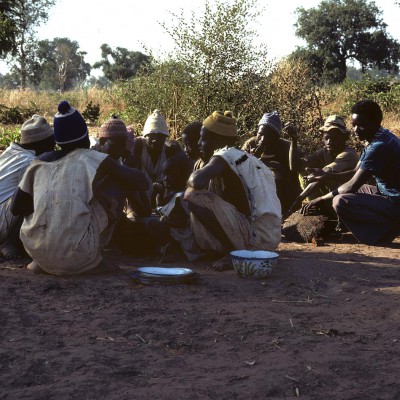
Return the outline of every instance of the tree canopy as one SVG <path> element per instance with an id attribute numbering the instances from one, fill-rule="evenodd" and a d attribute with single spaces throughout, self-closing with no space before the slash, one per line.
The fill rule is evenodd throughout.
<path id="1" fill-rule="evenodd" d="M 307 45 L 303 48 L 298 48 L 294 55 L 310 61 L 312 65 L 322 76 L 324 70 L 328 72 L 328 79 L 337 83 L 345 80 L 348 60 L 355 60 L 359 62 L 362 70 L 375 67 L 389 71 L 398 72 L 397 64 L 400 59 L 400 44 L 386 32 L 386 25 L 381 18 L 382 12 L 373 1 L 369 2 L 362 0 L 325 0 L 320 3 L 318 7 L 307 9 L 300 7 L 296 10 L 298 17 L 296 28 L 296 35 L 306 41 Z"/>
<path id="2" fill-rule="evenodd" d="M 106 78 L 111 81 L 124 80 L 128 79 L 136 75 L 140 68 L 150 62 L 150 58 L 146 55 L 138 51 L 130 51 L 125 48 L 119 47 L 113 49 L 107 44 L 103 44 L 101 47 L 101 54 L 102 60 L 93 64 L 93 69 L 102 68 L 103 73 Z"/>
<path id="3" fill-rule="evenodd" d="M 243 0 L 229 1 L 219 0 L 214 2 L 206 1 L 203 10 L 198 15 L 194 13 L 188 18 L 184 13 L 172 15 L 172 23 L 168 25 L 164 22 L 163 26 L 175 42 L 175 46 L 172 58 L 185 67 L 191 78 L 187 84 L 192 88 L 192 98 L 197 99 L 196 107 L 199 111 L 198 119 L 217 109 L 225 108 L 244 115 L 262 113 L 260 102 L 254 101 L 257 96 L 264 97 L 265 83 L 265 78 L 272 69 L 272 64 L 268 62 L 266 46 L 255 46 L 257 35 L 253 24 L 262 12 L 258 9 L 256 0 Z M 240 120 L 244 125 L 248 121 Z"/>
<path id="4" fill-rule="evenodd" d="M 56 38 L 50 41 L 48 40 L 42 40 L 37 43 L 36 59 L 35 82 L 38 86 L 44 89 L 49 89 L 58 90 L 62 92 L 76 87 L 83 83 L 90 74 L 90 65 L 84 61 L 85 52 L 79 50 L 79 43 L 68 38 Z"/>
<path id="5" fill-rule="evenodd" d="M 29 60 L 34 58 L 34 53 L 36 28 L 48 19 L 48 9 L 55 4 L 55 0 L 36 0 L 34 1 L 20 0 L 1 1 L 1 17 L 0 26 L 8 28 L 4 31 L 0 31 L 0 41 L 6 40 L 4 45 L 1 49 L 0 54 L 3 57 L 7 57 L 12 66 L 12 72 L 19 76 L 20 87 L 25 88 L 27 84 L 29 75 L 32 71 L 29 71 Z"/>
<path id="6" fill-rule="evenodd" d="M 17 27 L 12 15 L 12 0 L 1 0 L 0 3 L 0 57 L 3 57 L 14 50 L 15 46 Z"/>

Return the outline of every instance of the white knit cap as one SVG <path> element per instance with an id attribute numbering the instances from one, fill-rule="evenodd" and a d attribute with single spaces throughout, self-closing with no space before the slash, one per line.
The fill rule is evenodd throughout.
<path id="1" fill-rule="evenodd" d="M 142 136 L 145 136 L 152 133 L 160 133 L 169 136 L 170 134 L 166 121 L 162 115 L 161 114 L 160 110 L 156 109 L 153 113 L 149 115 L 146 121 L 143 129 Z"/>

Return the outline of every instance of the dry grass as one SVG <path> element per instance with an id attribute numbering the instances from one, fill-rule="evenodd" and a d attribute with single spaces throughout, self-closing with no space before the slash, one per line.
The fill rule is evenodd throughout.
<path id="1" fill-rule="evenodd" d="M 82 112 L 90 101 L 94 104 L 99 104 L 101 112 L 100 119 L 96 125 L 91 127 L 91 133 L 96 133 L 101 123 L 108 119 L 114 113 L 120 114 L 124 112 L 126 106 L 121 98 L 115 95 L 112 89 L 89 88 L 87 89 L 72 91 L 63 93 L 27 90 L 23 91 L 17 90 L 0 90 L 0 104 L 10 107 L 31 107 L 33 103 L 38 108 L 38 112 L 46 118 L 51 124 L 54 114 L 56 113 L 58 103 L 62 100 L 68 100 L 72 106 Z M 343 96 L 339 87 L 328 93 L 323 93 L 323 97 L 328 98 L 328 103 L 323 104 L 322 114 L 325 116 L 339 112 L 343 105 Z M 384 115 L 383 126 L 387 128 L 400 137 L 400 113 L 396 112 L 389 112 Z M 125 121 L 127 125 L 134 124 L 139 121 Z"/>
<path id="2" fill-rule="evenodd" d="M 38 109 L 40 114 L 50 121 L 52 121 L 54 115 L 57 111 L 57 106 L 60 101 L 65 100 L 69 101 L 72 106 L 82 112 L 90 101 L 94 104 L 99 104 L 101 112 L 99 124 L 108 119 L 111 114 L 123 110 L 124 104 L 114 96 L 112 90 L 93 88 L 88 89 L 73 91 L 62 93 L 46 91 L 18 90 L 0 90 L 0 104 L 10 107 L 14 107 L 18 106 L 25 107 L 30 107 L 34 104 Z"/>

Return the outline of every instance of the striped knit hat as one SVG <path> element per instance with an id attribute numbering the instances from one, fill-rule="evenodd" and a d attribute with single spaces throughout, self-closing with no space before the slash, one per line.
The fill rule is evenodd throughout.
<path id="1" fill-rule="evenodd" d="M 277 112 L 273 110 L 273 112 L 264 114 L 258 124 L 258 126 L 263 125 L 269 126 L 279 134 L 281 133 L 282 124 L 279 116 Z"/>
<path id="2" fill-rule="evenodd" d="M 77 110 L 70 106 L 68 102 L 64 100 L 58 106 L 58 111 L 54 118 L 54 132 L 56 143 L 61 145 L 66 144 L 77 142 L 83 139 L 88 136 L 88 129 L 85 121 L 82 116 Z"/>
<path id="3" fill-rule="evenodd" d="M 46 119 L 40 115 L 34 114 L 29 120 L 25 121 L 21 128 L 21 134 L 19 144 L 26 144 L 40 141 L 54 135 L 54 131 L 52 127 L 48 123 Z"/>

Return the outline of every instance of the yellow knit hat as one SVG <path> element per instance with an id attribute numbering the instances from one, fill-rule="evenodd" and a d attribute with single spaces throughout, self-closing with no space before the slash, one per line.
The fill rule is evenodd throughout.
<path id="1" fill-rule="evenodd" d="M 203 121 L 203 126 L 210 131 L 218 135 L 230 137 L 238 137 L 237 129 L 236 120 L 232 115 L 232 111 L 225 111 L 223 115 L 221 111 L 215 111 Z"/>
<path id="2" fill-rule="evenodd" d="M 160 133 L 169 136 L 170 133 L 165 119 L 164 118 L 161 114 L 160 110 L 156 109 L 157 110 L 154 110 L 152 114 L 148 116 L 143 129 L 142 136 L 145 136 L 151 133 Z"/>

